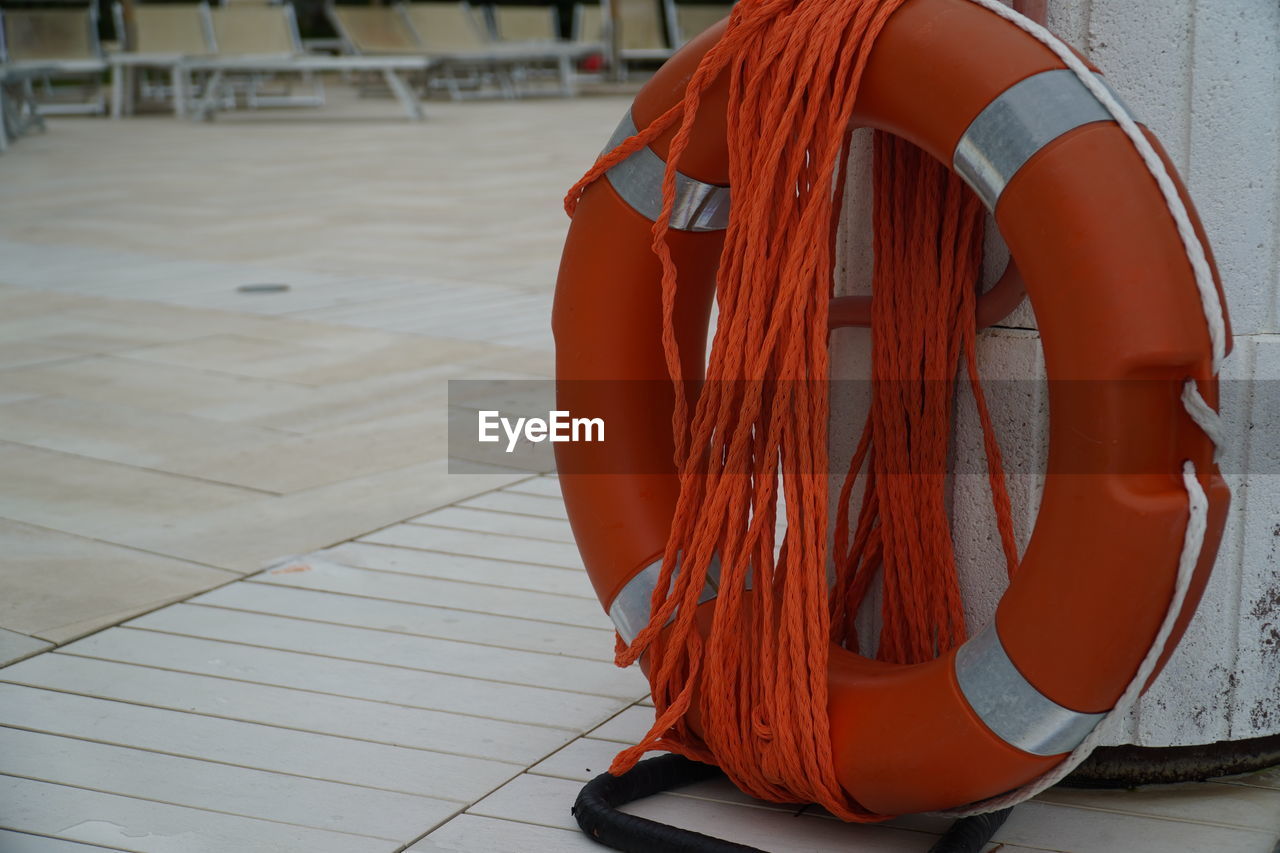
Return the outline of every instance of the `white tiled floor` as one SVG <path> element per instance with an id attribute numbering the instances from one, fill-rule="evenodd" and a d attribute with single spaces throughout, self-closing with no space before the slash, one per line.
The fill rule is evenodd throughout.
<path id="1" fill-rule="evenodd" d="M 402 523 L 391 530 L 441 532 L 443 552 L 354 542 L 293 562 L 0 669 L 0 767 L 6 792 L 0 799 L 0 828 L 128 850 L 395 850 L 405 846 L 647 693 L 639 672 L 617 670 L 607 658 L 612 636 L 606 619 L 588 593 L 581 567 L 522 564 L 491 555 L 495 544 L 527 546 L 533 558 L 566 560 L 558 550 L 544 555 L 537 549 L 562 543 Z M 579 584 L 546 584 L 529 591 L 525 572 L 563 574 Z M 536 517 L 457 508 L 437 521 L 472 512 L 518 523 Z M 505 500 L 555 502 L 514 491 Z"/>
<path id="2" fill-rule="evenodd" d="M 46 850 L 43 835 L 104 849 L 170 853 L 235 850 L 530 852 L 600 849 L 578 832 L 569 810 L 582 783 L 605 769 L 615 752 L 644 733 L 653 714 L 641 675 L 611 665 L 612 634 L 577 560 L 563 547 L 568 534 L 555 478 L 539 477 L 483 494 L 342 545 L 307 555 L 0 670 L 0 828 L 0 850 Z M 1269 853 L 1280 831 L 1280 772 L 1218 783 L 1129 792 L 1053 791 L 1017 809 L 996 838 L 1006 852 L 1227 851 Z M 634 813 L 773 851 L 923 851 L 949 822 L 917 815 L 878 826 L 847 826 L 817 811 L 757 802 L 719 781 L 702 783 L 627 807 Z"/>

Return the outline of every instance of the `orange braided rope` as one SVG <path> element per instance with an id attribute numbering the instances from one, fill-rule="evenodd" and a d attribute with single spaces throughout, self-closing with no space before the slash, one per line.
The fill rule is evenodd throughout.
<path id="1" fill-rule="evenodd" d="M 719 43 L 706 53 L 679 105 L 599 160 L 565 198 L 570 216 L 585 186 L 678 122 L 664 183 L 664 212 L 654 226 L 653 248 L 662 265 L 663 346 L 672 382 L 681 383 L 681 360 L 672 322 L 677 272 L 666 242 L 678 168 L 703 91 L 723 73 L 729 82 L 728 149 L 733 205 L 717 279 L 719 321 L 703 389 L 692 411 L 678 392 L 673 420 L 680 493 L 648 626 L 616 658 L 623 667 L 647 653 L 657 721 L 641 743 L 620 753 L 611 771 L 626 771 L 647 750 L 662 749 L 719 765 L 742 791 L 780 802 L 818 802 L 847 821 L 881 820 L 848 798 L 835 777 L 827 716 L 827 663 L 832 639 L 854 647 L 853 618 L 877 571 L 883 577 L 885 630 L 879 655 L 892 660 L 927 660 L 965 637 L 943 491 L 954 374 L 963 353 L 975 387 L 973 305 L 983 223 L 981 206 L 955 177 L 906 144 L 882 136 L 876 144 L 876 248 L 872 414 L 843 490 L 836 527 L 837 592 L 828 593 L 828 311 L 842 180 L 843 153 L 859 82 L 875 37 L 902 0 L 740 0 Z M 1001 531 L 1011 568 L 1016 558 L 1000 462 L 984 404 L 980 403 Z M 713 556 L 722 564 L 715 618 L 705 639 L 694 623 L 695 609 Z M 857 530 L 849 544 L 848 503 L 855 475 L 871 462 Z M 780 469 L 788 531 L 775 557 L 774 536 Z M 696 697 L 700 736 L 687 719 Z"/>
<path id="2" fill-rule="evenodd" d="M 975 283 L 980 273 L 984 214 L 979 200 L 959 178 L 917 148 L 886 134 L 876 134 L 874 145 L 874 267 L 872 314 L 872 400 L 868 420 L 840 494 L 835 525 L 836 588 L 833 594 L 833 639 L 856 651 L 854 619 L 878 572 L 882 580 L 882 621 L 877 658 L 898 663 L 923 662 L 963 642 L 966 636 L 945 497 L 945 485 L 956 365 L 964 356 L 983 432 L 997 523 L 1010 575 L 1016 567 L 1017 553 L 999 449 L 976 369 Z M 857 473 L 868 467 L 855 536 L 849 543 L 849 504 Z"/>

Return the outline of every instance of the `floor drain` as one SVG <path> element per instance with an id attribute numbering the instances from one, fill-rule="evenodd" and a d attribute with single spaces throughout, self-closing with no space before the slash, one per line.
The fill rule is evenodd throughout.
<path id="1" fill-rule="evenodd" d="M 243 293 L 267 293 L 286 292 L 291 288 L 288 284 L 280 283 L 252 283 L 242 285 L 237 288 L 237 291 Z"/>

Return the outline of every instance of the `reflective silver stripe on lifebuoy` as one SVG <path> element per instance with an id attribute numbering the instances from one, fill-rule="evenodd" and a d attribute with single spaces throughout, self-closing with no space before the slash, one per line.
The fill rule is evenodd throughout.
<path id="1" fill-rule="evenodd" d="M 955 673 L 961 691 L 971 708 L 989 729 L 1012 746 L 1032 754 L 1046 756 L 1070 752 L 1085 738 L 1104 717 L 1106 713 L 1080 713 L 1064 707 L 1045 696 L 1020 673 L 1007 654 L 992 621 L 982 632 L 968 640 L 957 652 L 955 659 Z"/>
<path id="2" fill-rule="evenodd" d="M 629 645 L 650 620 L 650 607 L 653 593 L 656 588 L 662 564 L 660 558 L 647 566 L 630 580 L 619 592 L 609 607 L 608 613 L 622 639 Z M 713 557 L 708 567 L 706 583 L 698 599 L 698 604 L 702 604 L 716 597 L 718 593 L 720 573 L 719 555 Z M 667 623 L 674 620 L 674 613 Z"/>
<path id="3" fill-rule="evenodd" d="M 971 123 L 958 143 L 953 156 L 953 169 L 975 190 L 990 211 L 994 209 L 1005 187 L 1016 173 L 1031 157 L 1056 138 L 1080 126 L 1101 121 L 1112 121 L 1113 117 L 1071 70 L 1063 68 L 1042 72 L 1022 80 L 1005 91 L 984 108 Z M 1094 76 L 1106 86 L 1102 76 Z"/>
<path id="4" fill-rule="evenodd" d="M 646 145 L 605 173 L 609 182 L 628 205 L 651 221 L 656 221 L 662 212 L 662 184 L 667 164 Z M 677 171 L 675 200 L 670 223 L 672 229 L 691 231 L 718 231 L 727 228 L 730 203 L 730 187 L 701 182 Z M 614 133 L 604 152 L 610 151 L 638 132 L 629 111 Z"/>

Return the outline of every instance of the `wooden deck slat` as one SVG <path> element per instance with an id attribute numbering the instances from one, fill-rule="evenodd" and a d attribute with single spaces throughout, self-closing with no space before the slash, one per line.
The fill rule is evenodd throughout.
<path id="1" fill-rule="evenodd" d="M 383 600 L 273 584 L 241 584 L 237 583 L 206 593 L 191 600 L 195 604 L 285 616 L 294 618 L 509 648 L 532 650 L 604 661 L 613 661 L 613 649 L 611 631 L 395 601 Z"/>
<path id="2" fill-rule="evenodd" d="M 349 543 L 319 552 L 317 557 L 348 566 L 499 587 L 528 590 L 596 600 L 590 581 L 583 572 L 577 570 L 525 564 L 514 566 L 510 563 L 482 558 L 362 543 Z"/>
<path id="3" fill-rule="evenodd" d="M 590 732 L 590 737 L 630 745 L 635 744 L 645 736 L 654 722 L 654 708 L 637 704 L 626 709 Z"/>
<path id="4" fill-rule="evenodd" d="M 410 519 L 411 523 L 531 538 L 573 544 L 574 540 L 571 527 L 567 521 L 538 518 L 507 513 L 496 515 L 491 511 L 461 506 L 450 506 Z"/>
<path id="5" fill-rule="evenodd" d="M 567 520 L 568 516 L 562 500 L 507 490 L 498 490 L 463 501 L 458 505 L 502 512 L 555 519 Z"/>
<path id="6" fill-rule="evenodd" d="M 0 629 L 0 667 L 13 662 L 51 648 L 53 644 L 18 632 Z"/>
<path id="7" fill-rule="evenodd" d="M 541 758 L 571 739 L 571 732 L 426 710 L 402 708 L 383 704 L 186 674 L 50 653 L 1 670 L 0 678 L 10 682 L 174 710 L 188 710 L 200 714 L 412 748 L 525 763 Z"/>
<path id="8" fill-rule="evenodd" d="M 1231 851 L 1235 853 L 1272 853 L 1276 840 L 1275 834 L 1134 815 L 1064 807 L 1039 801 L 1032 801 L 1017 806 L 993 840 L 1075 853 L 1168 853 L 1172 851 Z"/>
<path id="9" fill-rule="evenodd" d="M 468 802 L 488 792 L 521 770 L 518 764 L 394 746 L 194 714 L 0 683 L 0 708 L 8 725 L 214 762 L 431 797 Z"/>
<path id="10" fill-rule="evenodd" d="M 362 537 L 357 541 L 452 553 L 523 563 L 527 563 L 582 570 L 582 562 L 576 545 L 565 543 L 439 527 L 425 527 L 418 524 L 401 524 Z"/>
<path id="11" fill-rule="evenodd" d="M 66 653 L 126 663 L 227 678 L 399 705 L 575 730 L 593 726 L 622 708 L 625 701 L 532 687 L 500 683 L 374 663 L 346 661 L 312 655 L 167 634 L 161 636 L 125 627 L 98 633 L 65 649 Z"/>
<path id="12" fill-rule="evenodd" d="M 8 853 L 95 853 L 95 851 L 118 851 L 122 848 L 110 848 L 44 836 L 0 830 L 0 849 Z"/>
<path id="13" fill-rule="evenodd" d="M 528 591 L 487 587 L 434 579 L 372 572 L 311 560 L 309 571 L 286 573 L 265 573 L 253 576 L 251 583 L 268 583 L 397 601 L 573 625 L 610 630 L 614 627 L 596 601 Z"/>
<path id="14" fill-rule="evenodd" d="M 23 831 L 46 834 L 144 853 L 275 853 L 286 850 L 305 850 L 309 853 L 391 853 L 396 845 L 391 842 L 199 810 L 12 777 L 0 777 L 0 825 Z"/>
<path id="15" fill-rule="evenodd" d="M 408 849 L 407 853 L 469 853 L 473 851 L 488 853 L 600 853 L 604 848 L 576 830 L 570 831 L 518 822 L 464 814 L 453 819 Z"/>
<path id="16" fill-rule="evenodd" d="M 540 652 L 514 650 L 344 626 L 328 625 L 288 618 L 178 604 L 133 620 L 130 625 L 141 628 L 344 659 L 372 662 L 514 684 L 601 695 L 633 701 L 645 692 L 646 683 L 638 670 L 621 670 L 609 663 L 578 659 L 569 660 Z"/>
<path id="17" fill-rule="evenodd" d="M 570 810 L 581 787 L 580 783 L 544 776 L 522 774 L 469 808 L 467 814 L 517 821 L 576 832 L 578 828 Z"/>
<path id="18" fill-rule="evenodd" d="M 585 783 L 596 776 L 607 771 L 614 757 L 624 747 L 620 743 L 589 737 L 580 737 L 563 747 L 555 753 L 528 769 L 527 773 L 551 776 Z M 658 752 L 646 753 L 645 758 L 662 754 Z"/>
<path id="19" fill-rule="evenodd" d="M 217 764 L 64 737 L 0 728 L 0 753 L 6 774 L 172 804 L 290 824 L 404 842 L 420 836 L 424 825 L 443 822 L 460 808 L 457 803 Z"/>
<path id="20" fill-rule="evenodd" d="M 1073 808 L 1095 810 L 1257 830 L 1280 839 L 1280 791 L 1265 788 L 1222 785 L 1184 784 L 1127 790 L 1051 789 L 1038 797 L 1040 801 Z"/>
<path id="21" fill-rule="evenodd" d="M 506 487 L 504 491 L 523 494 L 528 494 L 561 499 L 562 495 L 558 479 L 550 477 L 539 477 L 515 483 Z"/>

